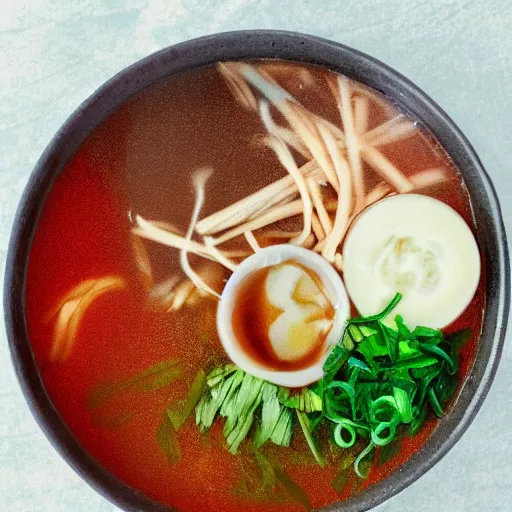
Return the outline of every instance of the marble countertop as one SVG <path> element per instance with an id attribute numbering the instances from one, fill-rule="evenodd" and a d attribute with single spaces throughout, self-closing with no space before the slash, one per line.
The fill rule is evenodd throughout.
<path id="1" fill-rule="evenodd" d="M 57 129 L 84 99 L 117 71 L 152 52 L 176 42 L 211 33 L 236 29 L 269 28 L 302 31 L 338 41 L 373 55 L 410 78 L 442 106 L 471 140 L 497 188 L 507 226 L 512 223 L 512 149 L 510 133 L 512 113 L 512 3 L 508 0 L 432 0 L 428 2 L 407 0 L 222 0 L 0 0 L 0 261 L 3 267 L 15 209 L 34 164 Z M 399 510 L 433 512 L 443 509 L 453 512 L 508 511 L 512 508 L 512 399 L 512 336 L 510 332 L 496 379 L 482 410 L 463 438 L 439 464 L 402 493 L 374 510 L 383 512 Z M 4 330 L 0 334 L 0 509 L 21 512 L 104 512 L 118 510 L 86 485 L 56 453 L 33 420 L 15 378 L 8 351 Z"/>

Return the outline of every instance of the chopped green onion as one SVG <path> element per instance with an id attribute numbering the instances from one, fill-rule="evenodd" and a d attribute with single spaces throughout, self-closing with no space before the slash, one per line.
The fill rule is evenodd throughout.
<path id="1" fill-rule="evenodd" d="M 397 293 L 385 308 L 383 311 L 375 315 L 370 316 L 354 318 L 349 320 L 348 323 L 353 325 L 364 324 L 370 323 L 374 321 L 378 321 L 382 320 L 389 315 L 389 314 L 396 306 L 400 301 L 402 297 L 401 293 Z"/>
<path id="2" fill-rule="evenodd" d="M 373 451 L 374 447 L 374 443 L 370 441 L 370 443 L 358 456 L 354 463 L 354 470 L 361 479 L 365 479 L 369 474 L 369 470 L 364 472 L 361 471 L 361 465 L 366 457 Z"/>

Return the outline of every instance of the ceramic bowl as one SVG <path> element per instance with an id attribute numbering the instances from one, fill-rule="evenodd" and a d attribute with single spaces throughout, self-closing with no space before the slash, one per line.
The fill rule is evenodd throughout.
<path id="1" fill-rule="evenodd" d="M 59 452 L 87 483 L 121 508 L 130 511 L 169 512 L 169 507 L 155 502 L 120 481 L 101 466 L 85 451 L 65 425 L 48 396 L 36 365 L 27 333 L 24 300 L 27 266 L 31 243 L 41 210 L 53 182 L 84 140 L 110 113 L 137 93 L 174 74 L 221 61 L 265 58 L 308 63 L 334 70 L 379 91 L 421 123 L 438 139 L 463 175 L 472 200 L 478 241 L 483 255 L 483 269 L 486 282 L 486 308 L 483 326 L 473 367 L 461 388 L 452 410 L 443 418 L 423 449 L 413 455 L 398 471 L 346 501 L 326 507 L 328 511 L 358 512 L 370 509 L 404 489 L 438 462 L 460 438 L 474 418 L 487 394 L 496 371 L 502 349 L 510 301 L 510 278 L 507 245 L 499 204 L 491 182 L 474 150 L 466 138 L 444 111 L 414 84 L 384 64 L 358 51 L 336 43 L 308 35 L 275 31 L 249 31 L 212 35 L 166 48 L 138 62 L 119 73 L 100 88 L 76 110 L 55 136 L 38 162 L 27 186 L 19 207 L 11 237 L 7 263 L 4 294 L 6 327 L 14 366 L 28 403 L 39 424 Z"/>

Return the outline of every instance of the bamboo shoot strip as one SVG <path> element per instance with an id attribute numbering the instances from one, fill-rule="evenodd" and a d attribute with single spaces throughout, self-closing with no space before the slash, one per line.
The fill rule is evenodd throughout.
<path id="1" fill-rule="evenodd" d="M 366 132 L 361 136 L 360 141 L 361 145 L 368 145 L 373 146 L 373 141 L 385 135 L 396 125 L 402 122 L 405 118 L 404 114 L 399 114 Z"/>
<path id="2" fill-rule="evenodd" d="M 160 243 L 164 245 L 182 250 L 186 246 L 188 252 L 210 259 L 214 259 L 208 254 L 208 249 L 203 245 L 190 239 L 188 243 L 184 237 L 168 231 L 159 227 L 152 222 L 145 219 L 139 215 L 137 215 L 136 220 L 138 227 L 132 229 L 132 232 L 138 236 Z"/>
<path id="3" fill-rule="evenodd" d="M 216 259 L 220 263 L 227 268 L 232 271 L 236 270 L 237 264 L 225 256 L 221 251 L 216 248 L 212 242 L 212 237 L 204 237 L 204 241 L 210 252 Z"/>
<path id="4" fill-rule="evenodd" d="M 325 77 L 326 81 L 326 82 L 331 93 L 334 98 L 336 105 L 339 105 L 340 101 L 340 93 L 337 81 L 334 74 L 330 74 Z"/>
<path id="5" fill-rule="evenodd" d="M 287 204 L 270 209 L 259 217 L 237 226 L 218 237 L 211 240 L 214 245 L 219 245 L 238 236 L 242 235 L 246 231 L 253 231 L 274 223 L 278 221 L 298 215 L 303 214 L 303 203 L 301 199 L 299 199 Z"/>
<path id="6" fill-rule="evenodd" d="M 205 189 L 206 183 L 213 171 L 212 169 L 200 169 L 194 173 L 192 177 L 195 193 L 195 203 L 189 226 L 185 238 L 186 242 L 190 242 L 196 224 L 204 201 Z M 219 298 L 221 296 L 207 284 L 192 268 L 188 260 L 188 255 L 187 246 L 185 245 L 180 252 L 180 264 L 183 271 L 197 288 L 202 289 Z"/>
<path id="7" fill-rule="evenodd" d="M 287 101 L 297 103 L 294 97 L 291 95 L 276 82 L 268 77 L 263 76 L 261 72 L 257 70 L 254 66 L 244 63 L 240 63 L 236 64 L 233 64 L 246 80 L 262 94 L 273 104 L 278 108 L 279 105 Z"/>
<path id="8" fill-rule="evenodd" d="M 422 171 L 410 177 L 410 180 L 416 190 L 424 187 L 432 186 L 446 179 L 447 179 L 445 170 L 436 168 Z M 371 205 L 387 196 L 395 194 L 392 189 L 387 183 L 382 182 L 376 186 L 367 194 L 365 203 L 360 211 L 354 211 L 353 215 L 348 220 L 345 234 L 353 221 L 360 212 Z M 319 240 L 313 250 L 316 252 L 322 252 L 326 246 L 327 239 Z M 335 265 L 337 266 L 335 259 Z"/>
<path id="9" fill-rule="evenodd" d="M 323 199 L 320 187 L 316 181 L 308 177 L 307 182 L 313 204 L 318 215 L 319 220 L 322 226 L 324 232 L 324 236 L 328 234 L 332 229 L 332 222 L 327 212 L 327 210 L 323 202 Z"/>
<path id="10" fill-rule="evenodd" d="M 261 249 L 256 238 L 252 232 L 253 231 L 245 231 L 244 235 L 249 245 L 254 251 L 255 252 L 259 251 Z"/>
<path id="11" fill-rule="evenodd" d="M 293 157 L 287 146 L 280 139 L 270 136 L 267 140 L 268 145 L 274 150 L 280 162 L 283 166 L 293 178 L 299 191 L 303 205 L 303 228 L 300 236 L 291 242 L 300 245 L 304 242 L 309 235 L 311 230 L 312 204 L 304 176 L 299 170 Z"/>
<path id="12" fill-rule="evenodd" d="M 139 271 L 140 277 L 142 283 L 146 289 L 150 289 L 153 284 L 153 280 L 152 269 L 148 254 L 145 246 L 142 240 L 138 237 L 132 235 L 131 239 L 133 252 L 136 266 Z"/>
<path id="13" fill-rule="evenodd" d="M 369 116 L 369 101 L 367 97 L 356 96 L 354 99 L 354 120 L 356 132 L 357 135 L 360 136 L 366 132 L 368 128 Z"/>
<path id="14" fill-rule="evenodd" d="M 315 245 L 316 243 L 316 239 L 313 233 L 310 233 L 308 236 L 301 245 L 303 247 L 307 249 L 312 249 Z M 291 240 L 290 243 L 293 243 Z"/>
<path id="15" fill-rule="evenodd" d="M 174 233 L 178 235 L 183 236 L 183 230 L 179 228 L 173 224 L 165 221 L 159 221 L 161 220 L 157 221 L 151 221 L 154 226 L 161 228 L 172 233 Z"/>
<path id="16" fill-rule="evenodd" d="M 174 299 L 174 290 L 179 281 L 179 277 L 175 275 L 160 283 L 154 285 L 149 292 L 149 298 L 150 304 L 159 309 L 165 311 L 169 309 Z"/>
<path id="17" fill-rule="evenodd" d="M 192 240 L 186 241 L 184 237 L 177 235 L 159 227 L 157 222 L 149 221 L 137 215 L 136 219 L 138 226 L 131 231 L 138 236 L 157 242 L 172 248 L 181 249 L 186 246 L 189 253 L 195 254 L 209 260 L 223 264 L 216 257 L 211 254 L 211 249 L 199 243 Z M 250 253 L 244 250 L 227 250 L 221 252 L 224 257 L 229 258 L 246 258 Z"/>
<path id="18" fill-rule="evenodd" d="M 312 159 L 309 151 L 299 139 L 295 133 L 289 129 L 278 125 L 275 123 L 271 116 L 269 103 L 266 101 L 259 101 L 259 111 L 260 117 L 266 129 L 269 134 L 281 139 L 308 160 Z"/>
<path id="19" fill-rule="evenodd" d="M 293 131 L 287 128 L 279 126 L 276 126 L 274 134 L 276 137 L 280 138 L 304 158 L 309 161 L 312 157 L 311 154 L 305 146 L 299 139 Z"/>
<path id="20" fill-rule="evenodd" d="M 361 160 L 359 150 L 359 145 L 355 129 L 351 101 L 351 92 L 348 80 L 344 77 L 338 76 L 338 85 L 340 102 L 339 107 L 340 112 L 346 139 L 347 151 L 348 158 L 352 172 L 353 182 L 355 197 L 355 210 L 359 209 L 364 202 L 365 192 L 362 170 Z"/>
<path id="21" fill-rule="evenodd" d="M 364 86 L 356 83 L 352 84 L 353 91 L 359 95 L 366 97 L 381 109 L 382 109 L 387 116 L 391 116 L 396 114 L 396 110 L 394 106 L 390 102 L 390 101 L 374 90 L 371 90 Z"/>
<path id="22" fill-rule="evenodd" d="M 199 289 L 195 288 L 190 294 L 186 300 L 184 305 L 190 306 L 194 306 L 198 304 L 203 298 L 204 296 Z"/>
<path id="23" fill-rule="evenodd" d="M 401 141 L 416 134 L 417 132 L 416 128 L 412 122 L 408 120 L 398 123 L 393 126 L 384 134 L 382 136 L 371 139 L 367 144 L 373 147 L 379 147 L 390 144 L 394 142 Z"/>
<path id="24" fill-rule="evenodd" d="M 122 289 L 126 287 L 125 281 L 120 277 L 106 277 L 98 279 L 96 284 L 81 299 L 74 301 L 73 312 L 68 318 L 65 336 L 66 340 L 59 358 L 57 353 L 57 358 L 64 362 L 70 355 L 75 342 L 79 327 L 84 315 L 91 304 L 100 296 L 107 292 Z"/>
<path id="25" fill-rule="evenodd" d="M 71 301 L 75 299 L 80 299 L 90 290 L 96 285 L 98 279 L 89 279 L 84 281 L 83 281 L 78 285 L 73 288 L 68 294 L 66 294 L 48 314 L 45 319 L 46 322 L 50 322 L 54 320 L 55 316 L 58 315 L 62 308 L 66 303 Z"/>
<path id="26" fill-rule="evenodd" d="M 312 218 L 312 229 L 315 236 L 318 240 L 321 240 L 325 238 L 325 232 L 319 219 L 316 213 L 314 212 L 313 211 Z"/>
<path id="27" fill-rule="evenodd" d="M 402 193 L 410 192 L 414 187 L 411 181 L 403 175 L 403 173 L 392 164 L 381 152 L 374 148 L 367 146 L 361 148 L 362 155 L 366 162 L 378 172 L 381 176 L 384 179 L 399 192 Z"/>
<path id="28" fill-rule="evenodd" d="M 326 151 L 319 136 L 312 118 L 313 116 L 302 108 L 299 108 L 295 105 L 285 105 L 277 107 L 289 122 L 291 126 L 299 135 L 325 175 L 328 182 L 338 193 L 339 185 L 336 179 L 336 175 L 332 163 L 327 156 Z"/>
<path id="29" fill-rule="evenodd" d="M 241 222 L 245 221 L 252 215 L 264 208 L 270 207 L 274 206 L 274 202 L 278 202 L 287 197 L 291 197 L 298 193 L 293 177 L 288 175 L 279 180 L 234 203 L 227 207 L 200 220 L 196 225 L 196 232 L 201 235 L 214 234 L 220 231 L 231 228 Z M 300 170 L 305 176 L 315 175 L 319 172 L 317 162 L 311 161 L 301 167 Z M 218 226 L 222 226 L 221 230 Z"/>
<path id="30" fill-rule="evenodd" d="M 250 251 L 242 249 L 238 250 L 239 249 L 233 249 L 229 250 L 224 250 L 219 252 L 225 257 L 230 259 L 235 258 L 241 258 L 243 259 L 249 256 L 251 253 Z M 209 251 L 211 251 L 211 248 L 209 248 Z"/>
<path id="31" fill-rule="evenodd" d="M 381 182 L 372 189 L 367 195 L 366 199 L 365 208 L 369 206 L 383 198 L 392 192 L 392 188 L 385 182 Z"/>
<path id="32" fill-rule="evenodd" d="M 327 235 L 322 253 L 323 257 L 332 263 L 334 262 L 336 250 L 341 243 L 348 227 L 348 222 L 352 207 L 352 181 L 351 170 L 347 162 L 340 151 L 333 136 L 326 130 L 320 128 L 321 134 L 334 164 L 340 186 L 340 196 L 339 194 L 334 225 L 332 231 Z"/>
<path id="33" fill-rule="evenodd" d="M 281 239 L 292 238 L 296 237 L 300 235 L 300 231 L 291 231 L 275 230 L 271 230 L 269 231 L 265 231 L 261 233 L 261 236 L 268 239 Z"/>
<path id="34" fill-rule="evenodd" d="M 321 124 L 330 131 L 337 141 L 341 149 L 346 149 L 346 140 L 345 135 L 343 131 L 340 127 L 321 117 L 315 114 L 311 113 L 311 115 L 315 121 L 316 125 Z"/>
<path id="35" fill-rule="evenodd" d="M 418 172 L 409 178 L 413 184 L 415 188 L 423 188 L 435 185 L 439 183 L 448 179 L 447 174 L 445 169 L 441 168 L 436 168 Z"/>
<path id="36" fill-rule="evenodd" d="M 195 288 L 193 283 L 189 278 L 185 278 L 169 291 L 169 292 L 164 298 L 166 302 L 162 301 L 159 308 L 167 312 L 175 311 L 179 309 L 184 305 L 193 305 L 197 303 L 203 298 L 211 295 L 209 292 L 199 288 Z M 215 263 L 206 263 L 199 268 L 197 272 L 203 280 L 207 279 L 216 290 L 223 290 L 225 272 Z M 220 256 L 224 258 L 224 256 L 219 250 Z"/>
<path id="37" fill-rule="evenodd" d="M 238 64 L 240 71 L 247 80 L 266 97 L 285 118 L 295 132 L 299 135 L 311 154 L 315 159 L 331 184 L 335 190 L 338 190 L 338 186 L 335 180 L 335 173 L 330 163 L 325 155 L 325 150 L 321 147 L 321 143 L 315 133 L 314 125 L 311 120 L 312 115 L 299 106 L 298 102 L 285 90 L 279 86 L 276 82 L 267 80 L 257 69 L 247 64 Z"/>
<path id="38" fill-rule="evenodd" d="M 246 219 L 247 220 L 251 220 L 256 218 L 260 216 L 265 212 L 271 208 L 284 205 L 296 199 L 298 199 L 299 194 L 297 190 L 294 194 L 279 201 L 278 202 L 273 200 L 271 205 L 267 204 L 262 208 Z"/>
<path id="39" fill-rule="evenodd" d="M 238 224 L 258 217 L 271 208 L 288 203 L 298 198 L 299 194 L 295 182 L 286 189 L 264 202 L 249 216 L 243 215 L 238 222 L 232 222 L 233 219 L 228 223 L 218 225 L 215 230 L 214 234 L 234 226 Z"/>
<path id="40" fill-rule="evenodd" d="M 249 110 L 257 110 L 257 101 L 244 79 L 240 75 L 233 66 L 227 63 L 218 63 L 217 68 L 224 78 L 232 94 L 239 102 L 243 106 Z"/>
<path id="41" fill-rule="evenodd" d="M 171 304 L 167 311 L 168 312 L 179 310 L 184 304 L 195 288 L 194 284 L 188 277 L 178 284 L 173 292 L 173 299 Z"/>
<path id="42" fill-rule="evenodd" d="M 334 264 L 337 269 L 337 270 L 342 271 L 342 266 L 343 259 L 342 261 L 342 256 L 340 253 L 336 253 L 335 256 L 334 260 Z"/>

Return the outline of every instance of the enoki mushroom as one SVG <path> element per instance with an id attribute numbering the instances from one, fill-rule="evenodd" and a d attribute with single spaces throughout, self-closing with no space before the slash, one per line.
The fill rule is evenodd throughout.
<path id="1" fill-rule="evenodd" d="M 188 242 L 190 241 L 204 201 L 206 183 L 213 171 L 212 169 L 200 169 L 194 173 L 192 179 L 195 192 L 195 202 L 193 211 L 189 226 L 184 240 Z M 192 268 L 189 262 L 187 246 L 185 245 L 180 252 L 180 264 L 184 273 L 185 273 L 196 287 L 205 291 L 219 298 L 221 296 L 207 284 Z"/>
<path id="2" fill-rule="evenodd" d="M 312 204 L 305 178 L 299 170 L 293 157 L 285 143 L 280 139 L 270 135 L 267 142 L 269 146 L 273 149 L 282 165 L 293 178 L 299 191 L 302 201 L 303 225 L 303 229 L 301 233 L 297 238 L 290 242 L 301 246 L 309 235 L 311 231 L 312 208 Z"/>

